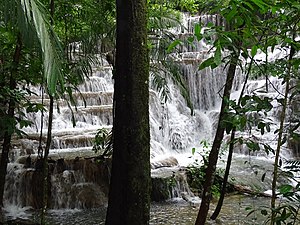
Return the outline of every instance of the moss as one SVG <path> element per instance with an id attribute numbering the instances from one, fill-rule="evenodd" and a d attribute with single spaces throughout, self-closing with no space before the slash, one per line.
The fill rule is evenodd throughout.
<path id="1" fill-rule="evenodd" d="M 153 178 L 151 179 L 152 183 L 151 198 L 152 201 L 157 201 L 155 202 L 164 201 L 171 198 L 171 194 L 172 186 L 174 186 L 175 183 L 174 182 L 176 181 L 172 181 L 172 178 L 169 177 L 165 178 Z"/>

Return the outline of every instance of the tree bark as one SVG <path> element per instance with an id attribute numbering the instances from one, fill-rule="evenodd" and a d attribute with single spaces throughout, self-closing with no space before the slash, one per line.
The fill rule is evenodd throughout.
<path id="1" fill-rule="evenodd" d="M 216 169 L 216 165 L 218 160 L 219 152 L 220 147 L 224 136 L 225 127 L 223 124 L 223 120 L 226 118 L 229 107 L 229 102 L 231 90 L 235 74 L 238 58 L 238 53 L 232 57 L 227 73 L 227 76 L 225 85 L 220 112 L 217 129 L 212 147 L 210 152 L 208 161 L 208 165 L 206 169 L 205 180 L 203 187 L 202 199 L 195 225 L 204 225 L 208 214 L 211 197 L 211 189 L 213 182 Z"/>
<path id="2" fill-rule="evenodd" d="M 295 48 L 291 45 L 289 56 L 287 69 L 287 73 L 285 76 L 285 89 L 284 98 L 282 104 L 282 110 L 280 116 L 280 120 L 278 136 L 276 149 L 275 154 L 273 173 L 272 187 L 271 208 L 271 217 L 270 224 L 273 225 L 275 224 L 276 216 L 277 213 L 275 209 L 276 209 L 276 199 L 277 195 L 276 192 L 278 176 L 278 170 L 279 166 L 280 154 L 283 138 L 284 130 L 284 124 L 286 116 L 286 113 L 288 105 L 288 98 L 290 90 L 290 82 L 292 70 L 292 60 L 294 56 L 295 52 Z"/>
<path id="3" fill-rule="evenodd" d="M 49 183 L 48 162 L 48 157 L 51 145 L 52 137 L 52 126 L 53 116 L 54 102 L 54 98 L 50 93 L 49 95 L 50 101 L 49 110 L 49 114 L 47 135 L 47 139 L 44 154 L 43 160 L 42 181 L 42 189 L 43 187 L 42 196 L 42 200 L 41 219 L 41 223 L 42 225 L 46 224 L 46 222 L 45 218 L 47 210 L 48 204 L 48 199 Z M 50 21 L 52 27 L 54 23 L 53 16 L 54 18 L 54 0 L 50 0 L 50 13 L 51 17 Z M 42 131 L 41 129 L 41 133 L 42 135 Z"/>
<path id="4" fill-rule="evenodd" d="M 148 83 L 149 75 L 149 63 L 147 45 L 147 16 L 146 14 L 147 0 L 126 0 L 128 1 L 117 0 L 117 25 L 116 68 L 114 92 L 113 150 L 112 175 L 110 184 L 109 199 L 106 221 L 106 225 L 144 225 L 149 224 L 150 196 L 150 142 L 149 119 L 149 87 Z"/>
<path id="5" fill-rule="evenodd" d="M 3 144 L 0 164 L 0 207 L 3 207 L 4 190 L 5 186 L 5 179 L 7 171 L 8 158 L 11 142 L 11 138 L 13 133 L 15 129 L 15 124 L 7 124 L 7 129 L 4 134 Z M 17 68 L 20 60 L 21 55 L 22 43 L 21 38 L 22 37 L 18 36 L 12 63 L 13 67 L 11 73 L 9 84 L 9 88 L 12 92 L 16 89 L 17 85 L 15 75 L 16 77 L 17 72 Z M 14 114 L 16 105 L 15 101 L 14 96 L 10 96 L 8 107 L 7 116 L 9 120 L 8 123 L 13 123 L 14 119 Z"/>
<path id="6" fill-rule="evenodd" d="M 48 122 L 47 140 L 44 153 L 43 162 L 43 172 L 42 174 L 43 178 L 42 189 L 43 187 L 42 202 L 41 221 L 41 225 L 46 224 L 45 217 L 48 205 L 49 187 L 49 182 L 48 163 L 48 157 L 51 145 L 52 135 L 52 126 L 53 116 L 54 100 L 53 96 L 50 95 L 49 117 Z"/>
<path id="7" fill-rule="evenodd" d="M 227 159 L 225 172 L 224 175 L 223 182 L 219 199 L 215 210 L 210 218 L 213 220 L 215 220 L 219 214 L 221 210 L 225 196 L 227 183 L 228 181 L 232 159 L 233 154 L 234 142 L 236 128 L 234 127 L 231 133 L 231 136 L 229 150 Z"/>
<path id="8" fill-rule="evenodd" d="M 223 180 L 222 187 L 219 199 L 215 210 L 210 218 L 213 220 L 215 220 L 218 216 L 221 210 L 225 196 L 226 192 L 226 189 L 230 172 L 230 169 L 233 156 L 234 147 L 235 139 L 236 127 L 234 126 L 231 132 L 230 142 L 229 147 L 228 154 L 225 171 Z M 252 56 L 251 60 L 247 73 L 237 104 L 240 105 L 244 92 L 246 88 L 247 83 L 254 60 Z"/>

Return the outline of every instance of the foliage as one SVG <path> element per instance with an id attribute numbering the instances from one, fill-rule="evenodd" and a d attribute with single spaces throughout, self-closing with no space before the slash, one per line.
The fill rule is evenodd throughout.
<path id="1" fill-rule="evenodd" d="M 249 208 L 248 210 L 250 210 L 247 216 L 251 216 L 254 212 L 258 212 L 266 218 L 263 224 L 267 224 L 271 223 L 272 213 L 274 213 L 274 221 L 276 225 L 285 224 L 292 225 L 300 223 L 299 215 L 299 211 L 300 197 L 299 193 L 300 189 L 300 183 L 297 176 L 295 175 L 300 169 L 300 162 L 297 160 L 290 160 L 285 162 L 286 165 L 282 168 L 286 171 L 282 171 L 281 175 L 285 176 L 289 179 L 294 180 L 294 185 L 290 184 L 281 184 L 278 188 L 276 195 L 278 204 L 273 210 L 269 207 L 260 207 L 254 210 Z"/>
<path id="2" fill-rule="evenodd" d="M 6 131 L 9 134 L 17 133 L 19 135 L 25 134 L 20 129 L 31 124 L 25 117 L 25 113 L 37 112 L 45 108 L 39 103 L 31 102 L 28 97 L 35 94 L 28 89 L 27 85 L 32 84 L 36 85 L 43 80 L 43 64 L 44 66 L 44 73 L 49 82 L 49 87 L 55 83 L 57 78 L 50 77 L 50 73 L 55 76 L 59 73 L 57 70 L 59 66 L 56 62 L 57 52 L 53 49 L 52 45 L 58 42 L 52 41 L 51 32 L 47 23 L 45 15 L 42 13 L 44 9 L 39 4 L 34 1 L 28 7 L 29 1 L 23 1 L 19 4 L 13 1 L 9 2 L 5 2 L 0 8 L 0 16 L 4 22 L 0 24 L 0 28 L 1 32 L 0 37 L 0 73 L 3 75 L 0 79 L 0 94 L 1 102 L 0 113 L 1 127 L 1 139 Z M 14 118 L 8 118 L 8 106 L 10 99 L 14 101 L 15 109 L 16 107 Z M 17 64 L 15 61 L 17 44 L 20 46 L 19 58 Z M 10 84 L 13 80 L 18 87 L 12 90 Z M 48 51 L 47 56 L 42 54 Z M 7 10 L 11 12 L 8 16 Z M 40 46 L 44 50 L 39 50 Z"/>
<path id="3" fill-rule="evenodd" d="M 215 68 L 220 65 L 231 65 L 233 55 L 241 57 L 235 64 L 245 71 L 245 64 L 240 59 L 255 61 L 260 74 L 255 77 L 267 77 L 271 75 L 283 80 L 282 85 L 285 85 L 285 93 L 278 92 L 280 97 L 275 98 L 263 95 L 268 92 L 268 83 L 264 89 L 242 97 L 238 103 L 230 99 L 223 98 L 222 107 L 224 102 L 230 106 L 225 112 L 225 119 L 222 119 L 221 125 L 228 134 L 237 130 L 244 132 L 248 129 L 250 134 L 253 128 L 259 131 L 263 135 L 267 132 L 271 132 L 271 128 L 275 123 L 265 118 L 274 107 L 274 100 L 282 107 L 280 121 L 280 127 L 274 132 L 278 137 L 278 144 L 276 150 L 272 149 L 268 143 L 259 143 L 256 139 L 245 140 L 243 137 L 236 139 L 240 144 L 244 144 L 253 151 L 259 151 L 262 147 L 268 153 L 275 153 L 275 160 L 273 184 L 273 193 L 275 188 L 277 177 L 277 166 L 280 162 L 279 157 L 280 148 L 286 143 L 288 131 L 288 127 L 284 122 L 286 116 L 285 113 L 289 96 L 295 97 L 298 93 L 293 91 L 289 84 L 291 78 L 298 77 L 299 69 L 299 59 L 294 57 L 299 50 L 299 44 L 295 38 L 299 32 L 299 12 L 299 3 L 295 1 L 281 2 L 277 1 L 249 0 L 245 1 L 233 0 L 228 1 L 201 1 L 200 8 L 205 9 L 210 13 L 219 16 L 226 22 L 220 26 L 217 24 L 209 24 L 207 29 L 200 33 L 202 24 L 195 26 L 195 38 L 193 40 L 205 38 L 205 34 L 209 33 L 212 38 L 207 40 L 211 45 L 211 52 L 214 54 L 202 62 L 198 69 L 203 69 L 207 67 Z M 285 56 L 269 63 L 268 54 L 279 49 L 286 52 Z M 266 56 L 262 63 L 254 59 L 258 52 L 264 52 Z M 299 123 L 295 122 L 292 127 L 293 131 L 296 131 Z M 175 48 L 180 42 L 175 41 L 171 48 Z M 293 136 L 298 137 L 298 132 L 291 132 Z M 274 218 L 271 218 L 271 224 L 274 224 Z M 221 111 L 220 119 L 223 116 Z M 203 219 L 203 211 L 201 215 Z"/>
<path id="4" fill-rule="evenodd" d="M 177 45 L 181 43 L 177 38 L 171 28 L 175 28 L 181 27 L 182 30 L 187 28 L 182 26 L 181 22 L 182 22 L 181 14 L 176 7 L 172 5 L 174 3 L 167 1 L 161 1 L 159 5 L 157 1 L 150 1 L 149 8 L 148 35 L 150 54 L 150 67 L 151 87 L 159 91 L 162 102 L 166 102 L 169 98 L 169 89 L 167 84 L 170 80 L 179 88 L 180 92 L 186 101 L 188 106 L 191 110 L 191 114 L 193 114 L 193 105 L 191 101 L 186 83 L 181 73 L 181 66 L 177 63 L 174 60 L 170 55 Z"/>
<path id="5" fill-rule="evenodd" d="M 194 193 L 201 193 L 203 189 L 203 184 L 205 180 L 205 172 L 206 166 L 195 163 L 196 164 L 187 167 L 187 179 L 189 186 Z M 218 171 L 214 180 L 214 184 L 212 186 L 212 196 L 216 198 L 219 197 L 220 193 L 220 189 L 222 182 L 221 174 L 218 174 Z"/>
<path id="6" fill-rule="evenodd" d="M 53 32 L 49 23 L 49 18 L 43 5 L 38 1 L 32 0 L 19 1 L 21 2 L 13 1 L 5 1 L 1 8 L 3 19 L 5 21 L 4 26 L 8 27 L 12 27 L 8 29 L 13 32 L 12 34 L 16 37 L 18 32 L 21 34 L 23 43 L 28 46 L 32 46 L 34 42 L 38 42 L 39 49 L 41 50 L 37 52 L 42 55 L 43 69 L 44 75 L 47 82 L 49 94 L 54 95 L 56 90 L 56 86 L 59 82 L 61 88 L 63 88 L 64 79 L 62 77 L 60 62 L 61 62 L 61 56 L 59 52 L 60 45 L 58 40 Z M 5 14 L 10 11 L 9 15 Z"/>
<path id="7" fill-rule="evenodd" d="M 201 143 L 201 144 L 204 150 L 204 153 L 196 152 L 195 148 L 192 149 L 192 154 L 198 153 L 200 155 L 201 159 L 201 160 L 196 159 L 195 162 L 187 167 L 187 181 L 193 192 L 200 193 L 203 189 L 203 184 L 205 180 L 206 171 L 205 173 L 205 171 L 207 167 L 209 154 L 209 149 L 211 146 L 209 142 L 205 140 L 204 139 Z M 216 176 L 214 180 L 214 182 L 212 186 L 212 196 L 217 198 L 220 194 L 220 190 L 222 182 L 222 178 L 223 171 L 219 168 L 216 172 Z"/>
<path id="8" fill-rule="evenodd" d="M 172 1 L 162 0 L 150 0 L 150 5 L 155 5 L 159 6 L 160 5 L 169 9 L 178 10 L 176 11 L 184 12 L 197 13 L 199 8 L 199 0 L 176 0 Z"/>
<path id="9" fill-rule="evenodd" d="M 109 130 L 105 128 L 100 128 L 102 129 L 98 129 L 94 139 L 93 142 L 93 148 L 92 150 L 96 153 L 101 152 L 101 155 L 104 156 L 111 156 L 112 154 L 112 130 Z"/>

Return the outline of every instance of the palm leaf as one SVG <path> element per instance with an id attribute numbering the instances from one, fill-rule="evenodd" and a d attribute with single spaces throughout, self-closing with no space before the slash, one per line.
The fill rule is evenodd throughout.
<path id="1" fill-rule="evenodd" d="M 6 26 L 10 26 L 17 33 L 21 33 L 23 44 L 31 48 L 35 43 L 39 43 L 43 60 L 43 67 L 45 79 L 47 83 L 47 90 L 50 95 L 54 96 L 56 89 L 57 83 L 60 83 L 62 88 L 64 79 L 61 72 L 60 55 L 59 53 L 61 50 L 58 40 L 53 32 L 49 23 L 49 18 L 47 18 L 47 12 L 41 3 L 37 0 L 12 0 L 8 1 L 4 1 L 0 7 L 0 16 Z"/>
<path id="2" fill-rule="evenodd" d="M 154 8 L 150 11 L 150 15 L 149 22 L 150 32 L 149 39 L 152 45 L 152 48 L 150 52 L 150 57 L 151 61 L 150 68 L 152 80 L 151 84 L 155 89 L 159 91 L 161 99 L 164 101 L 168 100 L 170 91 L 168 87 L 168 78 L 172 80 L 175 85 L 179 88 L 181 94 L 186 101 L 188 106 L 191 110 L 191 114 L 193 114 L 193 106 L 188 89 L 186 82 L 180 72 L 180 65 L 172 60 L 170 60 L 167 50 L 170 45 L 174 40 L 178 40 L 174 33 L 169 28 L 177 28 L 181 26 L 181 29 L 184 29 L 181 24 L 181 17 L 177 12 L 170 10 L 162 8 Z"/>
<path id="3" fill-rule="evenodd" d="M 20 0 L 20 6 L 23 12 L 24 17 L 24 21 L 28 24 L 28 27 L 32 27 L 39 41 L 43 58 L 44 74 L 47 84 L 48 93 L 54 97 L 56 90 L 56 86 L 58 82 L 59 82 L 63 88 L 63 77 L 60 69 L 61 67 L 59 56 L 57 49 L 58 43 L 57 45 L 57 40 L 51 32 L 50 26 L 46 17 L 47 14 L 42 5 L 38 0 Z"/>

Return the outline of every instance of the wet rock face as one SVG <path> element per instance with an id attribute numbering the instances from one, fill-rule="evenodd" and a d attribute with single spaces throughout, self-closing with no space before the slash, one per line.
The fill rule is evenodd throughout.
<path id="1" fill-rule="evenodd" d="M 151 178 L 152 183 L 151 196 L 151 200 L 157 202 L 163 201 L 167 200 L 171 198 L 172 186 L 172 177 L 167 177 L 163 178 L 161 177 Z"/>
<path id="2" fill-rule="evenodd" d="M 77 204 L 78 205 L 73 208 L 85 208 L 83 209 L 95 208 L 106 205 L 108 201 L 107 196 L 101 189 L 97 184 L 91 183 L 86 183 L 82 184 L 79 184 L 72 186 L 71 191 L 71 198 L 75 200 L 73 202 Z"/>
<path id="3" fill-rule="evenodd" d="M 90 159 L 77 158 L 68 160 L 61 159 L 55 160 L 49 160 L 49 184 L 48 189 L 49 201 L 48 203 L 50 208 L 90 208 L 102 206 L 107 204 L 107 199 L 109 187 L 109 179 L 111 160 L 107 159 L 97 161 L 92 158 Z M 37 160 L 29 167 L 24 160 L 24 165 L 20 164 L 11 165 L 8 171 L 6 186 L 5 197 L 8 204 L 17 204 L 22 207 L 29 206 L 37 209 L 42 206 L 41 198 L 42 194 L 42 171 Z"/>
<path id="4" fill-rule="evenodd" d="M 171 156 L 160 160 L 159 160 L 152 162 L 151 163 L 151 169 L 155 169 L 165 167 L 171 167 L 178 166 L 179 164 L 176 158 Z"/>
<path id="5" fill-rule="evenodd" d="M 85 158 L 77 158 L 73 159 L 67 159 L 49 160 L 49 170 L 48 207 L 53 209 L 72 208 L 84 209 L 101 207 L 108 204 L 108 198 L 110 175 L 111 159 Z M 43 179 L 42 171 L 37 160 L 33 159 L 31 168 L 25 168 L 25 159 L 23 164 L 18 163 L 10 165 L 7 177 L 5 199 L 10 204 L 17 204 L 22 207 L 29 206 L 35 209 L 39 209 L 42 205 L 42 183 Z M 152 170 L 152 188 L 151 197 L 152 201 L 164 201 L 174 197 L 181 197 L 181 192 L 186 191 L 184 179 L 181 178 L 181 171 L 179 171 L 177 159 L 170 157 L 156 163 L 156 169 Z"/>
<path id="6" fill-rule="evenodd" d="M 52 189 L 51 193 L 52 197 L 51 207 L 56 208 L 93 208 L 102 206 L 107 204 L 107 199 L 109 186 L 109 182 L 110 160 L 105 160 L 98 162 L 92 159 L 81 159 L 77 158 L 73 160 L 67 160 L 61 165 L 57 164 L 59 168 L 55 167 L 54 169 L 55 173 L 51 176 L 52 182 Z M 66 169 L 62 171 L 62 168 L 66 168 Z"/>

